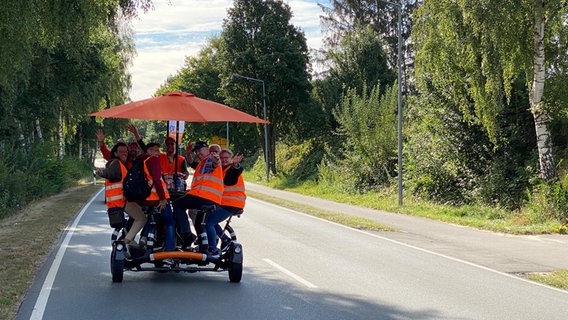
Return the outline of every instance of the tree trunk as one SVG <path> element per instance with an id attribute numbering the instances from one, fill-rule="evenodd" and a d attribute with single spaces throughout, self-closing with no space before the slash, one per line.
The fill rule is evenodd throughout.
<path id="1" fill-rule="evenodd" d="M 43 137 L 41 129 L 40 122 L 39 118 L 36 118 L 35 122 L 36 132 L 38 137 L 40 141 L 43 141 Z"/>
<path id="2" fill-rule="evenodd" d="M 79 143 L 78 146 L 78 158 L 81 159 L 83 158 L 83 141 L 81 133 L 79 128 L 79 131 L 77 135 Z"/>
<path id="3" fill-rule="evenodd" d="M 545 69 L 544 34 L 545 21 L 544 16 L 544 4 L 543 0 L 536 0 L 534 9 L 534 37 L 533 78 L 529 94 L 529 98 L 531 107 L 531 111 L 534 117 L 540 166 L 540 171 L 543 178 L 548 181 L 557 178 L 557 173 L 553 156 L 552 149 L 553 145 L 549 126 L 550 118 L 543 97 L 546 73 Z"/>
<path id="4" fill-rule="evenodd" d="M 271 125 L 268 125 L 268 130 L 267 128 L 269 139 L 269 144 L 268 142 L 269 148 L 269 155 L 268 159 L 269 167 L 269 171 L 274 175 L 278 174 L 277 173 L 275 160 L 276 146 L 276 140 L 275 135 L 273 132 Z"/>
<path id="5" fill-rule="evenodd" d="M 58 155 L 59 159 L 63 159 L 64 154 L 63 143 L 63 109 L 60 105 L 58 112 L 59 110 L 58 127 Z"/>

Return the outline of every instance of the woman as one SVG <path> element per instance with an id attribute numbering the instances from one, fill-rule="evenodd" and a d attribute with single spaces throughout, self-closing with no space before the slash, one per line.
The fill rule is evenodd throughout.
<path id="1" fill-rule="evenodd" d="M 136 202 L 127 202 L 123 195 L 122 184 L 127 172 L 126 163 L 128 156 L 128 147 L 124 142 L 119 142 L 112 147 L 110 158 L 104 169 L 97 169 L 97 174 L 106 179 L 105 184 L 105 195 L 107 208 L 124 207 L 130 218 L 134 220 L 131 227 L 126 234 L 124 241 L 128 246 L 138 247 L 134 239 L 138 233 L 143 228 L 147 221 L 147 218 L 142 209 Z"/>

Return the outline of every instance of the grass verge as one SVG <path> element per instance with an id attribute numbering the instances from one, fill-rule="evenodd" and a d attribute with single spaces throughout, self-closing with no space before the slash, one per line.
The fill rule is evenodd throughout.
<path id="1" fill-rule="evenodd" d="M 396 192 L 387 190 L 383 193 L 377 192 L 371 192 L 363 194 L 354 194 L 343 192 L 331 186 L 327 186 L 308 181 L 287 188 L 281 178 L 274 177 L 268 185 L 273 188 L 280 189 L 320 198 L 353 205 L 391 212 L 417 216 L 450 223 L 467 226 L 489 231 L 520 235 L 566 233 L 568 228 L 557 220 L 538 221 L 525 212 L 511 211 L 503 209 L 472 205 L 464 206 L 455 206 L 435 204 L 407 197 L 403 199 L 403 205 L 399 206 Z M 267 185 L 265 181 L 251 179 L 251 182 Z"/>
<path id="2" fill-rule="evenodd" d="M 527 279 L 538 282 L 566 290 L 568 290 L 568 270 L 561 270 L 549 273 L 530 274 Z"/>
<path id="3" fill-rule="evenodd" d="M 0 319 L 14 319 L 18 308 L 26 292 L 32 283 L 34 278 L 45 259 L 56 243 L 71 219 L 76 215 L 91 196 L 100 189 L 101 185 L 95 186 L 91 184 L 70 188 L 59 194 L 34 202 L 20 211 L 0 220 L 0 282 L 3 288 L 0 292 Z"/>
<path id="4" fill-rule="evenodd" d="M 303 204 L 288 201 L 275 197 L 270 196 L 260 193 L 249 191 L 246 194 L 257 199 L 272 203 L 280 206 L 299 211 L 317 217 L 354 228 L 363 230 L 380 231 L 397 231 L 396 229 L 379 224 L 369 219 L 323 210 Z"/>

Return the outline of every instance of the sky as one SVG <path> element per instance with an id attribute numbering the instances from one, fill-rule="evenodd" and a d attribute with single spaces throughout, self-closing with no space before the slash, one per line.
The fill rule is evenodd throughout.
<path id="1" fill-rule="evenodd" d="M 150 98 L 159 86 L 164 83 L 167 77 L 175 74 L 183 67 L 186 56 L 195 56 L 207 42 L 207 40 L 220 34 L 223 22 L 227 15 L 227 11 L 232 5 L 233 1 L 223 0 L 153 0 L 155 9 L 146 13 L 140 12 L 139 17 L 132 22 L 133 29 L 135 33 L 135 43 L 137 53 L 129 70 L 132 76 L 132 88 L 130 92 L 130 97 L 133 101 Z M 293 16 L 290 23 L 299 28 L 305 33 L 309 49 L 317 49 L 322 47 L 322 36 L 319 17 L 322 13 L 321 9 L 317 6 L 317 2 L 328 4 L 327 0 L 291 0 L 286 1 L 291 8 Z"/>

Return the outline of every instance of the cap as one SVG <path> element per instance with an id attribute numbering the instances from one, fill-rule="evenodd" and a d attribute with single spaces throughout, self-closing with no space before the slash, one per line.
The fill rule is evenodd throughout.
<path id="1" fill-rule="evenodd" d="M 207 143 L 202 141 L 197 141 L 192 150 L 194 153 L 197 149 L 198 150 L 202 148 L 207 148 L 208 146 L 208 144 Z"/>

